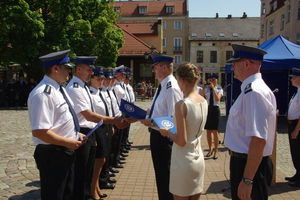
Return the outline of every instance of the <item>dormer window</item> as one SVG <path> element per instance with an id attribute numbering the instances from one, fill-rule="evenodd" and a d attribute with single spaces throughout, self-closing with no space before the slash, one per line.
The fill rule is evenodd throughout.
<path id="1" fill-rule="evenodd" d="M 238 37 L 238 34 L 236 33 L 231 34 L 234 36 L 232 37 Z"/>
<path id="2" fill-rule="evenodd" d="M 120 12 L 120 7 L 114 7 L 114 11 L 117 12 L 121 13 Z"/>
<path id="3" fill-rule="evenodd" d="M 206 35 L 205 33 L 206 37 L 211 37 L 211 33 L 206 33 Z"/>
<path id="4" fill-rule="evenodd" d="M 145 7 L 139 7 L 139 13 L 142 14 L 146 14 L 147 12 L 147 8 Z"/>
<path id="5" fill-rule="evenodd" d="M 166 13 L 174 13 L 174 6 L 166 6 Z"/>

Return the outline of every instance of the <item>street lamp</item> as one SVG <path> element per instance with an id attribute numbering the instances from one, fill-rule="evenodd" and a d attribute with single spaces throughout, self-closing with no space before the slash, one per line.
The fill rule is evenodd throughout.
<path id="1" fill-rule="evenodd" d="M 154 52 L 155 52 L 156 48 L 157 47 L 151 46 L 150 50 L 151 48 L 151 53 Z"/>
<path id="2" fill-rule="evenodd" d="M 144 54 L 146 61 L 149 57 L 149 53 L 147 52 L 146 52 Z"/>

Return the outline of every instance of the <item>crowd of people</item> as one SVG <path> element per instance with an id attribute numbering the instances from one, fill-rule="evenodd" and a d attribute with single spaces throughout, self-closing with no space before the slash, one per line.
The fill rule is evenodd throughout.
<path id="1" fill-rule="evenodd" d="M 209 151 L 206 157 L 213 155 L 213 159 L 217 159 L 219 139 L 218 132 L 220 117 L 219 105 L 224 91 L 218 86 L 216 74 L 210 74 L 208 81 L 203 83 L 203 88 L 196 88 L 201 74 L 193 63 L 181 63 L 176 70 L 176 79 L 173 75 L 173 57 L 153 52 L 151 56 L 153 60 L 152 71 L 160 83 L 147 110 L 145 119 L 137 119 L 120 111 L 121 102 L 125 101 L 135 104 L 135 92 L 129 83 L 132 74 L 131 70 L 123 65 L 119 66 L 114 69 L 107 67 L 94 67 L 96 56 L 77 56 L 75 60 L 76 64 L 70 63 L 69 56 L 70 50 L 60 52 L 56 52 L 40 57 L 43 64 L 45 76 L 30 94 L 28 100 L 28 110 L 32 129 L 33 139 L 36 146 L 34 155 L 40 174 L 42 199 L 99 199 L 107 197 L 100 189 L 113 189 L 117 180 L 112 178 L 124 164 L 132 143 L 128 139 L 130 124 L 138 121 L 147 126 L 150 134 L 150 146 L 159 200 L 180 199 L 200 199 L 204 183 L 205 164 L 203 152 L 201 146 L 201 137 L 206 128 Z M 242 82 L 241 93 L 230 110 L 224 140 L 225 146 L 229 148 L 230 160 L 230 178 L 232 199 L 267 199 L 272 167 L 269 156 L 272 152 L 275 133 L 276 109 L 276 100 L 272 92 L 261 78 L 260 68 L 263 57 L 267 52 L 263 50 L 243 45 L 232 45 L 235 53 L 227 62 L 231 63 L 236 78 Z M 176 129 L 175 135 L 168 127 L 158 128 L 153 119 L 172 116 Z M 152 90 L 152 84 L 141 83 L 141 88 L 142 102 L 148 90 Z M 86 140 L 85 136 L 102 120 L 103 124 L 98 128 Z M 62 86 L 67 80 L 72 67 L 75 67 L 75 73 L 70 81 Z M 212 147 L 212 133 L 214 137 L 214 151 Z M 292 133 L 292 139 L 297 136 Z"/>

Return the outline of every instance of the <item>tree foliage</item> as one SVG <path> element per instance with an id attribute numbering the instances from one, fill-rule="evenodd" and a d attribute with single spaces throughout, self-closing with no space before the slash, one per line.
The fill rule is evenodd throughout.
<path id="1" fill-rule="evenodd" d="M 18 0 L 1 0 L 0 5 L 0 61 L 3 65 L 7 65 L 12 62 L 20 64 L 25 72 L 31 77 L 38 79 L 42 78 L 42 64 L 38 57 L 51 52 L 72 49 L 71 60 L 77 55 L 94 55 L 98 56 L 96 64 L 108 67 L 114 67 L 118 56 L 118 50 L 122 47 L 124 35 L 122 31 L 115 26 L 118 15 L 108 3 L 115 0 Z"/>

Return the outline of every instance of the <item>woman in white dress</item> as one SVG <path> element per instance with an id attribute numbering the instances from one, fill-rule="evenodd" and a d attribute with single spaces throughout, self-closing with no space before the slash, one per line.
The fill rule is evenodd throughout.
<path id="1" fill-rule="evenodd" d="M 201 147 L 201 141 L 200 141 L 206 121 L 207 113 L 207 102 L 202 96 L 197 93 L 196 88 L 196 84 L 200 76 L 200 74 L 196 66 L 191 63 L 184 63 L 179 65 L 176 72 L 178 85 L 184 94 L 185 98 L 175 104 L 175 116 L 173 117 L 176 128 L 176 133 L 174 134 L 167 128 L 161 128 L 160 133 L 164 136 L 169 136 L 173 142 L 171 161 L 170 180 L 170 184 L 169 188 L 174 197 L 175 200 L 187 200 L 185 199 L 193 200 L 200 199 L 200 195 L 203 190 L 204 174 L 205 166 L 203 153 Z"/>

